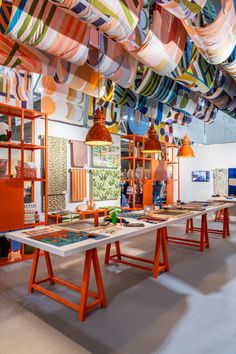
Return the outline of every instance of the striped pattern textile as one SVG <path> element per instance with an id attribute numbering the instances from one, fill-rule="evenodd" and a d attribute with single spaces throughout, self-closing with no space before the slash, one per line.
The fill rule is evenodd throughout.
<path id="1" fill-rule="evenodd" d="M 199 100 L 196 110 L 194 113 L 194 117 L 203 121 L 206 123 L 213 123 L 216 117 L 218 109 L 217 108 L 214 104 L 202 97 Z"/>
<path id="2" fill-rule="evenodd" d="M 73 14 L 78 19 L 87 23 L 105 33 L 110 37 L 118 41 L 125 41 L 131 36 L 138 23 L 140 11 L 142 10 L 144 0 L 118 0 L 114 1 L 104 0 L 50 0 L 51 2 Z"/>
<path id="3" fill-rule="evenodd" d="M 207 24 L 202 12 L 200 13 L 196 21 L 190 20 L 182 20 L 183 25 L 197 47 L 202 56 L 209 62 L 213 64 L 219 64 L 225 61 L 231 54 L 236 44 L 236 18 L 234 4 L 234 0 L 221 0 L 222 7 L 219 13 L 214 20 L 215 13 L 208 13 L 209 17 L 212 16 L 212 22 Z M 207 10 L 205 8 L 205 13 Z M 199 25 L 199 23 L 204 25 Z"/>
<path id="4" fill-rule="evenodd" d="M 176 17 L 186 19 L 190 19 L 195 16 L 201 11 L 205 4 L 206 0 L 187 0 L 183 1 L 175 0 L 154 0 L 154 1 L 167 10 L 175 15 Z"/>
<path id="5" fill-rule="evenodd" d="M 30 1 L 22 0 L 13 0 L 10 19 L 7 29 L 4 33 L 5 34 L 13 39 L 28 45 L 33 46 L 50 54 L 58 56 L 78 65 L 83 65 L 86 61 L 88 54 L 88 47 L 90 31 L 86 24 L 79 21 L 71 15 L 68 14 L 46 0 L 34 0 Z"/>
<path id="6" fill-rule="evenodd" d="M 86 170 L 82 169 L 77 169 L 73 168 L 71 171 L 71 202 L 76 202 L 83 201 L 85 197 L 86 199 L 87 193 L 87 185 L 86 176 L 87 178 Z"/>
<path id="7" fill-rule="evenodd" d="M 1 33 L 5 33 L 7 30 L 7 29 L 9 22 L 11 14 L 11 7 L 10 5 L 2 4 L 0 2 L 0 31 Z"/>

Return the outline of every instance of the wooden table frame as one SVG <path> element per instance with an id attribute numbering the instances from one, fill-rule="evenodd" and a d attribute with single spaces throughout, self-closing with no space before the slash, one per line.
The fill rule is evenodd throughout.
<path id="1" fill-rule="evenodd" d="M 225 238 L 228 236 L 230 236 L 229 221 L 229 210 L 228 208 L 224 208 L 219 211 L 223 213 L 223 226 L 222 230 L 212 229 L 208 229 L 208 233 L 219 235 L 222 235 L 224 239 Z M 197 227 L 194 227 L 193 222 L 193 218 L 191 218 L 186 221 L 186 234 L 196 232 L 201 232 L 201 228 Z"/>
<path id="2" fill-rule="evenodd" d="M 48 277 L 40 280 L 36 280 L 40 250 L 35 248 L 33 260 L 28 291 L 30 293 L 36 290 L 44 294 L 70 308 L 78 312 L 78 318 L 80 321 L 84 321 L 87 310 L 88 311 L 99 305 L 103 308 L 107 306 L 103 283 L 99 262 L 97 253 L 97 249 L 93 249 L 86 251 L 84 265 L 82 284 L 82 286 L 80 287 L 61 279 L 55 277 L 52 266 L 49 252 L 44 251 L 44 255 L 48 274 Z M 49 281 L 51 285 L 57 284 L 61 285 L 81 294 L 80 304 L 78 305 L 58 295 L 50 290 L 44 288 L 40 284 L 44 283 Z M 92 263 L 94 270 L 95 277 L 98 293 L 95 293 L 88 290 L 89 286 L 90 275 Z M 87 303 L 88 297 L 95 299 L 93 302 Z"/>
<path id="3" fill-rule="evenodd" d="M 110 261 L 119 263 L 127 265 L 138 268 L 144 270 L 151 271 L 153 278 L 157 278 L 160 273 L 169 271 L 168 254 L 167 252 L 164 228 L 162 228 L 157 230 L 156 237 L 155 252 L 153 260 L 147 259 L 146 258 L 129 255 L 121 252 L 120 244 L 119 240 L 115 242 L 116 253 L 111 256 L 111 243 L 107 244 L 106 249 L 105 259 L 104 264 L 108 265 Z M 154 266 L 147 267 L 133 262 L 129 262 L 122 259 L 122 258 L 126 258 L 134 260 L 141 262 L 147 263 Z M 161 252 L 163 258 L 163 262 L 160 262 Z"/>

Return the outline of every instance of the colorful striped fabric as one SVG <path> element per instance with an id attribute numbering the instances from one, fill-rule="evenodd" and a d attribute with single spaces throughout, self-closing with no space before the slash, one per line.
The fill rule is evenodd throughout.
<path id="1" fill-rule="evenodd" d="M 235 80 L 236 80 L 236 45 L 235 47 L 229 58 L 224 62 L 223 61 L 222 66 L 227 73 Z"/>
<path id="2" fill-rule="evenodd" d="M 206 1 L 207 0 L 182 0 L 184 1 L 176 0 L 154 0 L 154 1 L 167 10 L 176 16 L 176 17 L 186 19 L 190 19 L 198 14 L 204 6 Z"/>
<path id="3" fill-rule="evenodd" d="M 2 32 L 12 39 L 37 48 L 53 55 L 58 56 L 78 65 L 83 65 L 86 61 L 88 53 L 88 48 L 90 29 L 84 24 L 71 15 L 66 13 L 46 0 L 35 0 L 31 1 L 21 0 L 13 0 L 10 19 L 8 25 L 7 30 Z"/>
<path id="4" fill-rule="evenodd" d="M 50 0 L 50 1 L 68 11 L 81 20 L 97 28 L 102 32 L 106 33 L 109 37 L 119 41 L 125 41 L 132 35 L 138 23 L 139 15 L 143 5 L 143 0 L 118 0 L 114 1 L 104 0 Z"/>
<path id="5" fill-rule="evenodd" d="M 181 58 L 186 42 L 187 34 L 180 20 L 164 9 L 157 5 L 156 4 L 154 11 L 151 28 L 141 46 L 132 52 L 141 62 L 160 75 L 166 75 L 175 69 Z"/>
<path id="6" fill-rule="evenodd" d="M 217 72 L 218 72 L 216 67 L 205 60 L 198 51 L 195 45 L 192 45 L 191 41 L 187 41 L 185 51 L 178 66 L 176 68 L 169 76 L 173 79 L 185 86 L 189 88 L 193 91 L 199 91 L 202 93 L 206 93 L 212 88 L 216 78 Z"/>
<path id="7" fill-rule="evenodd" d="M 181 20 L 186 30 L 196 45 L 199 51 L 205 59 L 209 62 L 213 64 L 219 64 L 225 61 L 229 57 L 233 50 L 236 44 L 236 18 L 234 4 L 234 0 L 221 0 L 222 8 L 218 15 L 215 19 L 213 17 L 211 23 L 207 24 L 202 12 L 197 17 L 196 21 L 190 20 Z M 207 11 L 205 8 L 205 12 Z M 214 13 L 212 16 L 214 17 Z"/>
<path id="8" fill-rule="evenodd" d="M 204 98 L 205 97 L 200 97 L 197 107 L 196 111 L 194 113 L 194 117 L 203 121 L 206 123 L 213 123 L 216 117 L 217 113 L 218 110 L 216 106 L 209 101 Z"/>

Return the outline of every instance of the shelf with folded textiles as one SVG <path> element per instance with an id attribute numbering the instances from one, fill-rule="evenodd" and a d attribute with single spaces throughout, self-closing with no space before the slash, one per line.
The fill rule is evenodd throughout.
<path id="1" fill-rule="evenodd" d="M 47 168 L 48 156 L 48 118 L 46 113 L 39 112 L 0 103 L 1 126 L 0 153 L 0 211 L 1 215 L 0 232 L 5 233 L 15 230 L 31 228 L 47 224 L 48 204 L 48 172 Z M 20 244 L 18 252 L 10 250 L 8 255 L 0 265 L 17 262 L 31 258 L 33 250 Z M 41 144 L 36 142 L 36 122 L 37 118 L 42 118 L 44 127 L 45 143 Z M 35 200 L 36 192 L 40 188 L 45 198 L 45 208 L 44 215 L 39 213 Z M 43 171 L 36 166 L 46 166 Z M 34 185 L 40 183 L 42 187 Z M 18 160 L 18 165 L 15 161 Z"/>

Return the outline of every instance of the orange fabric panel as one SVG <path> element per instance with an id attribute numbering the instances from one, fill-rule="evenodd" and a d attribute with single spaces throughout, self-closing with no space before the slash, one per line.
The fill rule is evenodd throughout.
<path id="1" fill-rule="evenodd" d="M 4 232 L 6 231 L 19 229 L 23 228 L 24 224 L 24 182 L 20 180 L 10 180 L 6 179 L 4 180 L 0 180 L 0 232 Z"/>
<path id="2" fill-rule="evenodd" d="M 80 169 L 72 169 L 71 174 L 71 202 L 74 202 L 83 201 L 86 196 L 86 170 Z"/>

